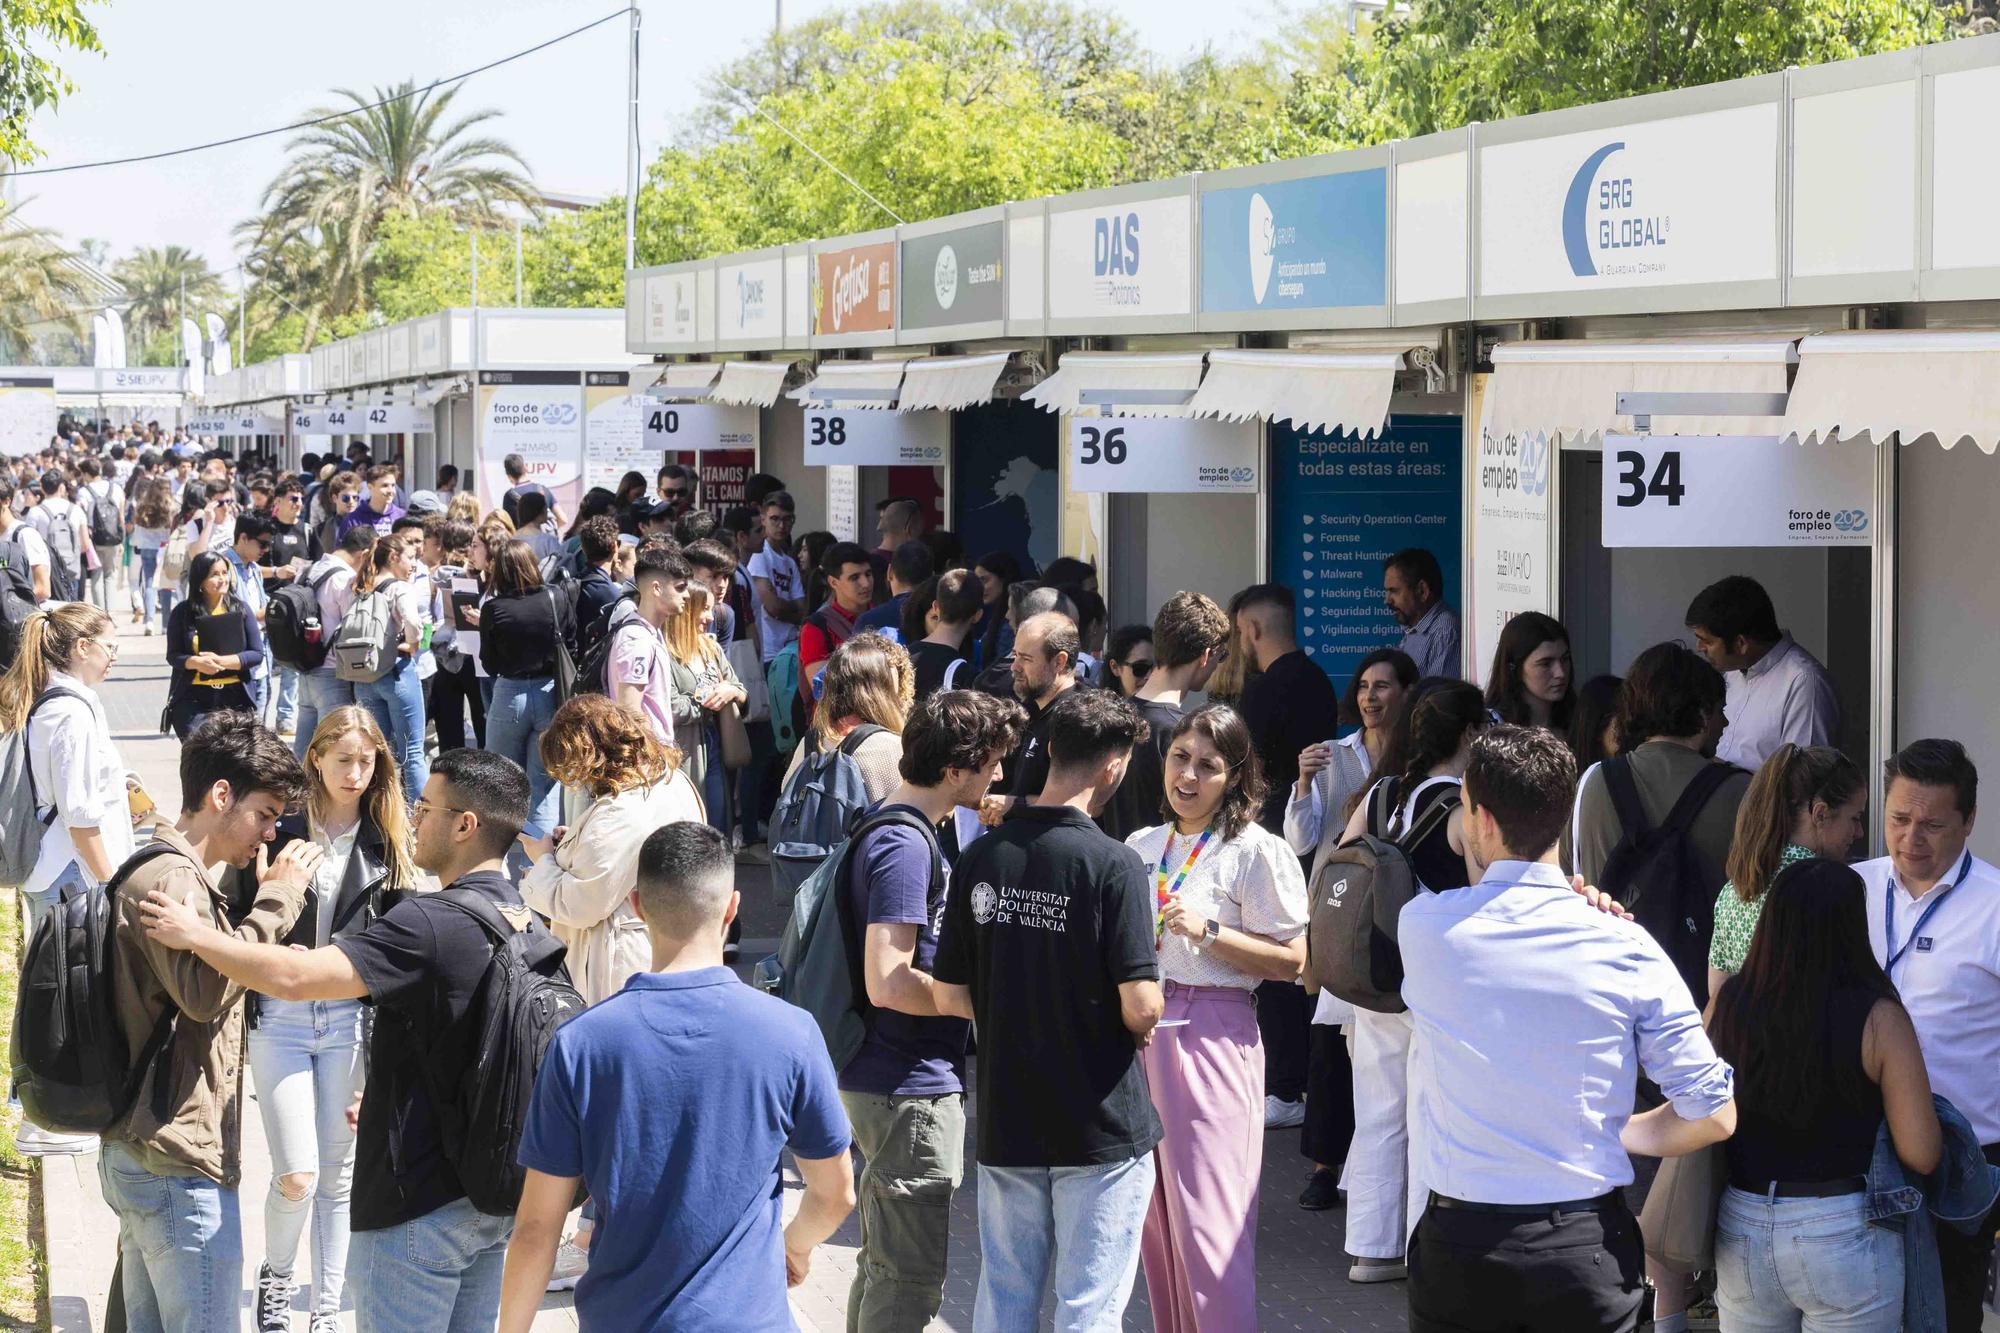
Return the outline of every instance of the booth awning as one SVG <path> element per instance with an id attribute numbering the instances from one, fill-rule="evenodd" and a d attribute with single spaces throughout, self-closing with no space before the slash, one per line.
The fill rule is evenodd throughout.
<path id="1" fill-rule="evenodd" d="M 1002 351 L 974 355 L 920 358 L 907 362 L 898 405 L 899 410 L 952 410 L 992 401 L 998 381 L 1007 368 L 1012 352 Z"/>
<path id="2" fill-rule="evenodd" d="M 773 407 L 776 403 L 792 366 L 789 361 L 735 361 L 723 363 L 721 373 L 710 395 L 710 402 L 732 406 Z"/>
<path id="3" fill-rule="evenodd" d="M 902 386 L 906 363 L 901 360 L 874 361 L 822 361 L 814 378 L 792 392 L 789 396 L 804 406 L 886 410 L 894 408 Z"/>
<path id="4" fill-rule="evenodd" d="M 1396 373 L 1405 363 L 1399 353 L 1325 353 L 1272 350 L 1219 350 L 1209 353 L 1207 373 L 1188 408 L 1189 416 L 1238 421 L 1253 419 L 1291 422 L 1301 430 L 1349 431 L 1369 438 L 1381 431 L 1387 419 Z"/>
<path id="5" fill-rule="evenodd" d="M 645 368 L 659 372 L 647 390 L 654 397 L 670 399 L 707 399 L 713 397 L 713 389 L 723 367 L 718 363 L 697 361 Z M 635 371 L 633 383 L 637 385 L 639 372 Z"/>
<path id="6" fill-rule="evenodd" d="M 1051 412 L 1073 412 L 1093 407 L 1108 415 L 1145 416 L 1182 416 L 1201 383 L 1205 352 L 1179 353 L 1074 352 L 1063 355 L 1056 371 L 1022 396 Z"/>
<path id="7" fill-rule="evenodd" d="M 1481 427 L 1492 434 L 1588 436 L 1607 430 L 1633 430 L 1633 420 L 1616 412 L 1619 393 L 1784 395 L 1788 387 L 1788 368 L 1797 358 L 1793 338 L 1770 337 L 1660 342 L 1551 341 L 1502 344 L 1493 350 L 1494 374 L 1487 387 Z M 1679 416 L 1656 412 L 1648 429 L 1657 434 L 1770 435 L 1778 429 L 1779 416 L 1745 415 Z"/>
<path id="8" fill-rule="evenodd" d="M 1803 339 L 1799 349 L 1799 370 L 1782 430 L 1807 442 L 1833 435 L 1852 440 L 1865 434 L 1878 443 L 1895 433 L 1905 444 L 1931 436 L 1947 449 L 1968 438 L 1989 455 L 2000 445 L 2000 332 L 1889 331 L 1827 334 Z"/>

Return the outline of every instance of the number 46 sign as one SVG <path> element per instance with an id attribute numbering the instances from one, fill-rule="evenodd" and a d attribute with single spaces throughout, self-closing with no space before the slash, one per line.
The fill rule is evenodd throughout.
<path id="1" fill-rule="evenodd" d="M 1602 540 L 1604 547 L 1745 547 L 1867 545 L 1871 539 L 1875 454 L 1874 445 L 1841 440 L 1819 446 L 1789 443 L 1776 437 L 1605 436 L 1603 447 Z"/>
<path id="2" fill-rule="evenodd" d="M 1259 427 L 1254 424 L 1175 418 L 1071 417 L 1067 421 L 1067 455 L 1070 489 L 1081 492 L 1255 492 L 1258 488 Z"/>

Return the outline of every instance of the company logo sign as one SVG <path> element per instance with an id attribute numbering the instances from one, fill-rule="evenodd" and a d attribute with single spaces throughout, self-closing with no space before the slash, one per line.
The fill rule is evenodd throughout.
<path id="1" fill-rule="evenodd" d="M 822 335 L 887 331 L 895 327 L 896 244 L 882 242 L 816 255 L 816 332 Z"/>
<path id="2" fill-rule="evenodd" d="M 765 313 L 767 299 L 765 278 L 751 278 L 746 272 L 739 270 L 736 276 L 736 291 L 738 306 L 738 323 L 746 328 L 762 319 Z"/>
<path id="3" fill-rule="evenodd" d="M 998 895 L 991 884 L 983 881 L 974 886 L 971 898 L 971 904 L 976 923 L 989 924 L 995 915 L 998 903 Z"/>
<path id="4" fill-rule="evenodd" d="M 1202 199 L 1202 237 L 1201 308 L 1210 313 L 1382 306 L 1386 302 L 1387 173 L 1382 168 L 1203 192 Z"/>
<path id="5" fill-rule="evenodd" d="M 1093 269 L 1101 302 L 1110 306 L 1137 306 L 1143 298 L 1143 289 L 1135 279 L 1139 277 L 1141 260 L 1141 219 L 1137 211 L 1096 217 L 1093 222 Z"/>
<path id="6" fill-rule="evenodd" d="M 999 322 L 1003 314 L 1000 277 L 1004 224 L 995 221 L 902 240 L 899 267 L 904 275 L 914 275 L 901 292 L 900 328 L 915 329 Z"/>
<path id="7" fill-rule="evenodd" d="M 1664 271 L 1673 219 L 1648 197 L 1645 177 L 1633 169 L 1624 141 L 1614 141 L 1599 147 L 1582 162 L 1566 191 L 1561 220 L 1564 250 L 1572 273 L 1578 277 L 1614 276 L 1627 278 Z"/>
<path id="8" fill-rule="evenodd" d="M 1869 524 L 1869 516 L 1866 510 L 1856 508 L 1836 511 L 1831 521 L 1835 530 L 1844 533 L 1857 534 L 1867 531 Z"/>

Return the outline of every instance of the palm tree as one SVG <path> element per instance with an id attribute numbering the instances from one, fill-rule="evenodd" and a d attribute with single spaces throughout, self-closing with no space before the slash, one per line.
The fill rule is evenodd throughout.
<path id="1" fill-rule="evenodd" d="M 179 245 L 143 247 L 113 266 L 112 275 L 125 289 L 130 302 L 126 317 L 132 346 L 147 348 L 161 331 L 178 334 L 184 284 L 187 312 L 220 306 L 226 300 L 221 281 L 202 256 Z"/>
<path id="2" fill-rule="evenodd" d="M 64 247 L 55 231 L 22 223 L 17 216 L 20 206 L 0 204 L 0 356 L 11 362 L 25 360 L 37 339 L 37 327 L 53 325 L 80 338 L 86 327 L 82 312 L 91 300 L 75 253 Z"/>
<path id="3" fill-rule="evenodd" d="M 389 89 L 376 88 L 368 99 L 349 89 L 336 90 L 354 109 L 325 108 L 308 113 L 313 117 L 337 117 L 297 134 L 286 146 L 291 160 L 263 193 L 264 215 L 242 227 L 256 251 L 277 255 L 300 241 L 321 253 L 317 262 L 274 264 L 313 281 L 313 289 L 287 293 L 308 311 L 307 346 L 324 319 L 354 310 L 366 302 L 369 262 L 379 222 L 392 211 L 423 213 L 444 210 L 463 225 L 496 226 L 505 204 L 535 210 L 539 199 L 518 153 L 501 139 L 470 132 L 500 113 L 486 109 L 447 120 L 457 89 L 419 91 L 411 80 Z"/>

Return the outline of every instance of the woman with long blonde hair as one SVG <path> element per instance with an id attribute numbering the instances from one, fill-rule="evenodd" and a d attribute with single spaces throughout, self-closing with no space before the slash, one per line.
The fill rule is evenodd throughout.
<path id="1" fill-rule="evenodd" d="M 746 701 L 749 695 L 710 630 L 716 605 L 708 588 L 691 581 L 680 614 L 666 625 L 665 635 L 670 652 L 673 689 L 672 708 L 676 746 L 682 751 L 688 777 L 702 794 L 711 824 L 726 833 L 725 777 L 721 756 L 721 718 L 723 710 Z"/>
<path id="2" fill-rule="evenodd" d="M 859 766 L 869 802 L 878 803 L 900 783 L 901 733 L 914 699 L 914 669 L 904 647 L 870 630 L 850 637 L 829 658 L 821 679 L 821 697 L 806 741 L 797 747 L 783 783 L 788 792 L 809 755 L 825 754 L 842 746 L 853 732 L 864 726 L 879 728 L 862 739 L 851 753 Z"/>
<path id="3" fill-rule="evenodd" d="M 266 1256 L 257 1276 L 257 1328 L 288 1329 L 297 1252 L 309 1215 L 313 1225 L 313 1324 L 333 1320 L 340 1309 L 349 1241 L 349 1206 L 356 1140 L 345 1116 L 364 1085 L 364 1008 L 359 1000 L 287 1001 L 252 995 L 250 1002 L 249 1064 L 270 1147 L 272 1179 L 265 1201 Z M 416 888 L 409 810 L 393 749 L 369 710 L 349 703 L 324 715 L 305 748 L 306 808 L 279 821 L 274 852 L 297 840 L 311 840 L 324 852 L 287 944 L 310 950 L 361 931 L 393 904 L 393 895 Z"/>

